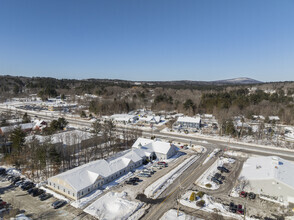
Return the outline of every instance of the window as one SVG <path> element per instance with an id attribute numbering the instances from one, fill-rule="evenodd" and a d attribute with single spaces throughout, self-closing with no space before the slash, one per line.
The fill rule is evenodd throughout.
<path id="1" fill-rule="evenodd" d="M 82 194 L 83 196 L 83 191 Z"/>
<path id="2" fill-rule="evenodd" d="M 73 194 L 73 198 L 75 196 L 74 192 Z"/>
<path id="3" fill-rule="evenodd" d="M 90 188 L 88 188 L 88 192 L 90 192 Z"/>
<path id="4" fill-rule="evenodd" d="M 70 194 L 70 191 L 68 191 L 68 194 Z"/>
<path id="5" fill-rule="evenodd" d="M 50 187 L 51 186 L 51 182 L 49 182 Z"/>
<path id="6" fill-rule="evenodd" d="M 58 185 L 58 189 L 59 191 L 59 187 Z"/>
<path id="7" fill-rule="evenodd" d="M 55 185 L 54 183 L 54 187 L 55 189 Z"/>
<path id="8" fill-rule="evenodd" d="M 65 192 L 65 188 L 63 191 Z"/>
<path id="9" fill-rule="evenodd" d="M 80 193 L 80 192 L 78 192 L 77 194 L 79 197 Z"/>

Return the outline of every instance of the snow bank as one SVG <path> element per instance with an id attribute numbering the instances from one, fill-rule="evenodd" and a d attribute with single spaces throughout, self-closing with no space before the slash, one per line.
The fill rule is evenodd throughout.
<path id="1" fill-rule="evenodd" d="M 143 203 L 141 202 L 137 202 L 126 200 L 127 194 L 126 192 L 119 193 L 113 192 L 109 192 L 97 200 L 85 209 L 83 211 L 87 213 L 102 220 L 109 220 L 120 219 L 122 220 L 127 219 L 135 212 L 142 207 Z"/>
<path id="2" fill-rule="evenodd" d="M 19 214 L 14 217 L 16 218 L 9 218 L 12 220 L 30 220 L 32 219 L 28 217 L 24 214 Z"/>
<path id="3" fill-rule="evenodd" d="M 164 212 L 164 215 L 159 219 L 162 220 L 203 220 L 199 218 L 197 218 L 193 216 L 188 215 L 183 212 L 180 211 L 178 216 L 177 210 L 173 209 L 168 210 L 165 214 Z"/>
<path id="4" fill-rule="evenodd" d="M 248 154 L 241 152 L 229 150 L 227 151 L 225 151 L 224 154 L 229 156 L 236 157 L 241 157 L 245 158 L 248 157 Z"/>
<path id="5" fill-rule="evenodd" d="M 214 151 L 210 154 L 208 156 L 203 163 L 203 165 L 208 162 L 211 158 L 213 158 L 216 154 L 217 153 L 221 150 L 217 148 L 218 149 L 212 150 Z"/>
<path id="6" fill-rule="evenodd" d="M 148 197 L 152 197 L 156 198 L 171 184 L 191 165 L 199 158 L 198 156 L 194 155 L 187 159 L 182 163 L 178 166 L 162 177 L 149 186 L 145 189 L 144 194 Z"/>
<path id="7" fill-rule="evenodd" d="M 53 195 L 53 197 L 57 198 L 58 199 L 63 200 L 67 202 L 69 202 L 69 199 L 68 199 L 62 195 L 57 193 L 52 190 L 49 189 L 42 186 L 42 187 L 39 188 L 42 189 L 46 191 L 46 193 L 49 193 Z"/>

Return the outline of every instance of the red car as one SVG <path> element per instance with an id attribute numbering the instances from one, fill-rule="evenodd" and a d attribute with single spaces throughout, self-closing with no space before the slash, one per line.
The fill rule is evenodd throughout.
<path id="1" fill-rule="evenodd" d="M 240 192 L 240 197 L 244 197 L 243 198 L 247 197 L 247 192 L 243 191 Z"/>

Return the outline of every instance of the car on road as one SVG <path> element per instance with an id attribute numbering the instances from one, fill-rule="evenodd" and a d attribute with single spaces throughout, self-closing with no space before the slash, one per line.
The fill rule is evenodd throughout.
<path id="1" fill-rule="evenodd" d="M 54 209 L 57 209 L 65 205 L 66 203 L 66 201 L 62 200 L 58 200 L 56 201 L 51 204 Z"/>
<path id="2" fill-rule="evenodd" d="M 248 193 L 244 191 L 241 191 L 239 195 L 241 196 L 239 197 L 246 198 Z"/>
<path id="3" fill-rule="evenodd" d="M 52 197 L 52 194 L 46 193 L 42 194 L 39 196 L 39 198 L 42 202 L 43 201 L 48 199 Z"/>

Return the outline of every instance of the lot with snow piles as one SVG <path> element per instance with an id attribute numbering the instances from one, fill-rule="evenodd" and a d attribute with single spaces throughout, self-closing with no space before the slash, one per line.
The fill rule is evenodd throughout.
<path id="1" fill-rule="evenodd" d="M 127 198 L 127 193 L 123 192 L 119 193 L 113 192 L 109 192 L 97 200 L 85 209 L 83 211 L 99 219 L 104 220 L 112 220 L 119 219 L 124 220 L 128 219 L 139 209 L 143 206 L 142 202 L 129 201 Z"/>
<path id="2" fill-rule="evenodd" d="M 217 189 L 221 186 L 211 181 L 211 179 L 215 174 L 215 173 L 219 172 L 217 169 L 218 166 L 222 166 L 225 164 L 230 163 L 234 163 L 235 161 L 235 160 L 231 158 L 221 157 L 217 159 L 198 179 L 197 181 L 196 179 L 196 184 L 200 186 L 201 187 L 213 190 Z M 211 186 L 210 188 L 205 185 L 207 184 L 211 184 Z"/>
<path id="3" fill-rule="evenodd" d="M 180 211 L 178 216 L 177 210 L 173 209 L 171 209 L 167 211 L 160 219 L 161 220 L 202 220 L 202 219 L 194 217 L 195 216 L 188 215 L 183 212 Z"/>
<path id="4" fill-rule="evenodd" d="M 201 210 L 207 212 L 215 213 L 215 209 L 216 210 L 220 211 L 218 213 L 224 216 L 229 217 L 233 217 L 233 218 L 242 220 L 243 218 L 243 216 L 229 212 L 229 207 L 224 205 L 220 203 L 215 202 L 212 197 L 206 194 L 204 194 L 204 196 L 200 199 L 205 201 L 205 204 L 203 208 L 199 207 L 196 205 L 196 201 L 191 201 L 189 200 L 190 196 L 193 191 L 187 191 L 181 198 L 179 202 L 183 205 L 197 210 Z"/>

